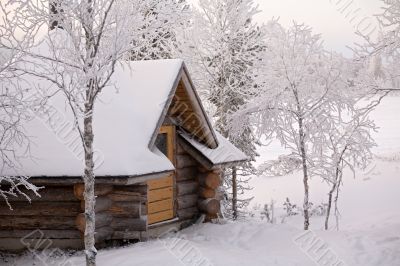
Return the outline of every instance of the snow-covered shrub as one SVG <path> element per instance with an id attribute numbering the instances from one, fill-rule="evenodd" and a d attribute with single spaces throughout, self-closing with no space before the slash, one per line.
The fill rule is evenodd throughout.
<path id="1" fill-rule="evenodd" d="M 301 213 L 301 209 L 295 204 L 291 203 L 288 196 L 283 204 L 284 207 L 282 208 L 286 211 L 286 215 L 288 216 L 292 216 L 299 215 Z"/>
<path id="2" fill-rule="evenodd" d="M 275 213 L 275 201 L 273 200 L 272 199 L 270 204 L 265 204 L 261 213 L 261 220 L 266 219 L 267 222 L 273 224 L 277 223 L 276 222 Z"/>
<path id="3" fill-rule="evenodd" d="M 325 203 L 321 203 L 318 205 L 314 206 L 314 205 L 315 204 L 311 203 L 310 211 L 310 215 L 313 216 L 325 216 L 327 212 L 327 204 Z"/>

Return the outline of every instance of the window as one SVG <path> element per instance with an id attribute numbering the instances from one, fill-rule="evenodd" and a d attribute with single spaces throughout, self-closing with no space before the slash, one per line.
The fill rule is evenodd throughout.
<path id="1" fill-rule="evenodd" d="M 165 155 L 168 157 L 168 142 L 167 144 L 168 138 L 168 134 L 166 133 L 159 133 L 157 137 L 155 142 L 155 146 Z"/>
<path id="2" fill-rule="evenodd" d="M 157 137 L 155 142 L 155 146 L 164 154 L 170 159 L 173 164 L 175 164 L 174 152 L 175 138 L 175 130 L 174 126 L 162 126 Z"/>

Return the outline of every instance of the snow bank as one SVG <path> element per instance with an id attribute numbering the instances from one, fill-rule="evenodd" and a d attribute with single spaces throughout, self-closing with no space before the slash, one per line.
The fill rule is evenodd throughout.
<path id="1" fill-rule="evenodd" d="M 312 241 L 318 240 L 319 245 L 312 247 L 309 253 L 306 248 L 310 248 L 314 242 L 307 242 L 304 236 L 304 231 L 289 225 L 273 225 L 263 222 L 240 222 L 221 225 L 215 224 L 205 224 L 193 226 L 167 238 L 137 244 L 123 248 L 104 250 L 100 251 L 98 257 L 98 266 L 104 266 L 114 265 L 123 266 L 139 265 L 144 266 L 156 266 L 161 265 L 166 266 L 187 265 L 222 266 L 226 265 L 239 266 L 245 265 L 258 266 L 306 266 L 313 265 L 320 256 L 312 254 L 322 254 L 321 250 L 317 252 L 317 247 L 321 247 L 324 251 L 329 250 L 330 254 L 334 254 L 334 260 L 349 266 L 391 266 L 400 265 L 400 236 L 393 235 L 394 231 L 400 228 L 399 223 L 388 226 L 377 226 L 372 230 L 345 231 L 335 232 L 314 231 L 307 233 L 312 235 Z M 19 265 L 23 266 L 40 265 L 39 257 L 29 254 L 22 257 L 11 259 L 3 265 Z M 84 257 L 82 253 L 67 259 L 70 265 L 84 265 Z"/>

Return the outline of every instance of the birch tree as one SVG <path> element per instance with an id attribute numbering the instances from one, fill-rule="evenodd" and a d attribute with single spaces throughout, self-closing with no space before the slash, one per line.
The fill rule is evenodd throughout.
<path id="1" fill-rule="evenodd" d="M 232 130 L 240 132 L 242 123 L 252 116 L 252 122 L 256 125 L 258 134 L 267 138 L 279 140 L 282 146 L 290 152 L 293 159 L 298 158 L 301 162 L 301 169 L 303 178 L 304 194 L 303 210 L 305 230 L 309 229 L 310 220 L 309 179 L 315 176 L 315 163 L 323 152 L 328 139 L 326 134 L 335 123 L 333 114 L 339 112 L 347 103 L 342 101 L 343 86 L 346 86 L 346 82 L 342 80 L 341 69 L 343 62 L 340 57 L 324 50 L 320 36 L 313 34 L 311 28 L 294 23 L 287 31 L 275 21 L 268 24 L 267 39 L 267 51 L 265 61 L 265 67 L 262 73 L 266 86 L 262 87 L 252 101 L 243 106 L 233 117 Z"/>
<path id="2" fill-rule="evenodd" d="M 50 1 L 50 11 L 48 0 L 30 1 L 9 0 L 9 4 L 14 4 L 14 15 L 9 18 L 8 26 L 13 28 L 16 24 L 22 29 L 33 25 L 52 29 L 41 39 L 41 49 L 30 49 L 23 65 L 19 65 L 19 72 L 44 80 L 53 85 L 47 90 L 47 95 L 61 94 L 74 115 L 75 127 L 80 136 L 84 153 L 84 165 L 82 178 L 85 188 L 84 193 L 86 226 L 84 236 L 85 252 L 87 265 L 96 265 L 95 230 L 95 198 L 94 189 L 95 181 L 94 170 L 93 145 L 95 134 L 93 130 L 93 119 L 96 113 L 96 104 L 103 90 L 111 89 L 110 81 L 118 64 L 125 64 L 124 59 L 128 58 L 130 51 L 151 44 L 152 40 L 142 38 L 155 29 L 157 25 L 153 26 L 152 15 L 146 16 L 148 9 L 147 2 L 138 0 L 106 0 L 98 1 L 86 0 L 78 1 L 74 0 Z M 153 9 L 154 14 L 160 14 L 164 11 Z"/>
<path id="3" fill-rule="evenodd" d="M 258 142 L 249 124 L 244 124 L 245 130 L 235 139 L 229 128 L 228 114 L 234 112 L 250 98 L 254 87 L 260 86 L 257 76 L 262 54 L 265 49 L 263 27 L 258 25 L 254 21 L 254 17 L 259 11 L 253 0 L 200 0 L 198 9 L 194 11 L 193 23 L 186 36 L 188 48 L 183 56 L 188 62 L 201 96 L 206 104 L 210 114 L 214 119 L 215 128 L 225 137 L 229 139 L 251 159 L 238 167 L 233 167 L 225 170 L 224 187 L 230 191 L 227 203 L 228 215 L 236 220 L 240 214 L 240 210 L 248 204 L 249 200 L 241 197 L 245 191 L 250 189 L 248 185 L 249 177 L 255 170 L 252 164 L 258 155 L 256 148 Z"/>
<path id="4" fill-rule="evenodd" d="M 16 65 L 21 63 L 24 53 L 22 52 L 33 45 L 33 36 L 38 28 L 32 27 L 25 28 L 18 32 L 16 32 L 14 27 L 8 27 L 8 23 L 7 19 L 11 11 L 0 3 L 0 17 L 2 20 L 0 23 L 0 167 L 0 198 L 3 198 L 6 204 L 12 209 L 12 205 L 8 202 L 9 197 L 24 197 L 30 202 L 30 198 L 26 192 L 30 190 L 36 195 L 38 195 L 38 187 L 29 182 L 30 177 L 23 174 L 17 162 L 21 158 L 28 155 L 30 141 L 25 129 L 23 127 L 23 123 L 31 119 L 32 115 L 28 110 L 34 107 L 39 107 L 39 103 L 33 98 L 27 99 L 26 95 L 29 92 L 22 90 L 19 84 L 25 82 L 24 77 L 17 75 L 13 71 Z M 3 172 L 5 168 L 14 170 L 22 175 L 16 176 L 4 175 Z M 23 147 L 22 152 L 16 150 L 16 146 Z"/>
<path id="5" fill-rule="evenodd" d="M 372 159 L 372 155 L 371 148 L 375 146 L 375 142 L 371 136 L 371 132 L 377 129 L 375 125 L 368 117 L 369 112 L 373 110 L 372 108 L 365 112 L 366 109 L 356 109 L 354 114 L 350 114 L 350 120 L 346 121 L 340 116 L 337 125 L 329 131 L 329 139 L 325 156 L 321 156 L 321 164 L 316 171 L 330 186 L 327 203 L 327 209 L 324 226 L 327 231 L 329 227 L 329 220 L 332 209 L 332 203 L 335 203 L 334 211 L 336 218 L 336 224 L 337 230 L 339 225 L 338 221 L 339 215 L 338 202 L 339 198 L 340 188 L 343 184 L 344 171 L 347 167 L 355 176 L 356 169 L 365 169 Z"/>
<path id="6" fill-rule="evenodd" d="M 17 60 L 17 58 L 7 58 L 7 62 L 3 63 L 0 72 L 0 167 L 0 198 L 3 198 L 6 204 L 12 209 L 12 206 L 8 199 L 11 197 L 23 197 L 30 202 L 30 198 L 26 192 L 30 190 L 34 192 L 38 196 L 38 187 L 29 182 L 29 176 L 23 175 L 7 175 L 3 174 L 3 169 L 12 169 L 16 172 L 23 173 L 18 164 L 18 160 L 23 157 L 28 156 L 30 140 L 23 126 L 24 121 L 31 119 L 31 115 L 28 111 L 32 106 L 33 102 L 25 100 L 25 92 L 20 89 L 16 80 L 21 78 L 14 77 L 12 73 L 9 73 L 8 67 L 13 67 L 9 60 Z M 15 147 L 23 147 L 23 152 Z M 20 79 L 18 82 L 22 82 Z"/>
<path id="7" fill-rule="evenodd" d="M 330 185 L 330 189 L 328 193 L 327 207 L 327 211 L 325 219 L 325 230 L 329 229 L 329 220 L 332 208 L 332 204 L 334 201 L 334 211 L 336 219 L 336 228 L 339 229 L 339 211 L 338 204 L 340 188 L 343 184 L 344 171 L 347 169 L 352 173 L 354 177 L 357 169 L 364 170 L 369 164 L 373 158 L 372 148 L 376 146 L 375 141 L 370 133 L 379 130 L 372 119 L 371 121 L 370 115 L 381 102 L 389 93 L 389 91 L 377 95 L 375 90 L 371 90 L 368 88 L 352 88 L 353 92 L 343 98 L 346 102 L 346 108 L 335 114 L 334 124 L 328 132 L 328 141 L 324 153 L 321 154 L 320 159 L 317 163 L 316 174 Z M 355 84 L 351 82 L 351 87 Z"/>

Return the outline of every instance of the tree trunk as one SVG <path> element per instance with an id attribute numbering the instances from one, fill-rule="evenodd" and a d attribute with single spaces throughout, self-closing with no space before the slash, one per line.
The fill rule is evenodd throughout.
<path id="1" fill-rule="evenodd" d="M 329 228 L 329 221 L 332 205 L 333 194 L 335 191 L 337 187 L 337 185 L 339 174 L 339 169 L 337 166 L 335 174 L 335 179 L 331 189 L 328 194 L 328 202 L 327 211 L 325 219 L 325 230 L 328 230 Z"/>
<path id="2" fill-rule="evenodd" d="M 238 216 L 237 203 L 237 171 L 236 167 L 232 167 L 232 208 L 233 220 L 237 220 Z"/>
<path id="3" fill-rule="evenodd" d="M 337 184 L 334 184 L 328 194 L 328 200 L 327 211 L 325 219 L 325 230 L 328 230 L 329 228 L 329 221 L 330 215 L 332 204 L 333 192 L 335 191 L 336 185 Z"/>
<path id="4" fill-rule="evenodd" d="M 304 230 L 308 230 L 309 228 L 310 223 L 309 218 L 309 191 L 308 178 L 307 157 L 305 149 L 305 135 L 303 125 L 303 121 L 302 117 L 299 117 L 299 125 L 300 145 L 300 149 L 302 160 L 303 175 L 304 195 L 303 211 L 304 213 Z"/>
<path id="5" fill-rule="evenodd" d="M 89 104 L 85 104 L 84 132 L 84 143 L 85 159 L 84 182 L 85 189 L 84 193 L 85 207 L 85 229 L 84 238 L 86 261 L 86 266 L 96 266 L 96 259 L 97 251 L 95 247 L 95 178 L 94 173 L 93 150 L 93 124 L 92 126 L 93 118 L 93 114 L 92 109 Z"/>
<path id="6" fill-rule="evenodd" d="M 338 178 L 337 184 L 336 187 L 336 193 L 334 201 L 335 203 L 335 210 L 336 226 L 336 230 L 339 230 L 339 221 L 340 215 L 338 207 L 338 203 L 339 193 L 340 192 L 339 188 L 342 182 L 342 172 L 341 172 Z"/>

